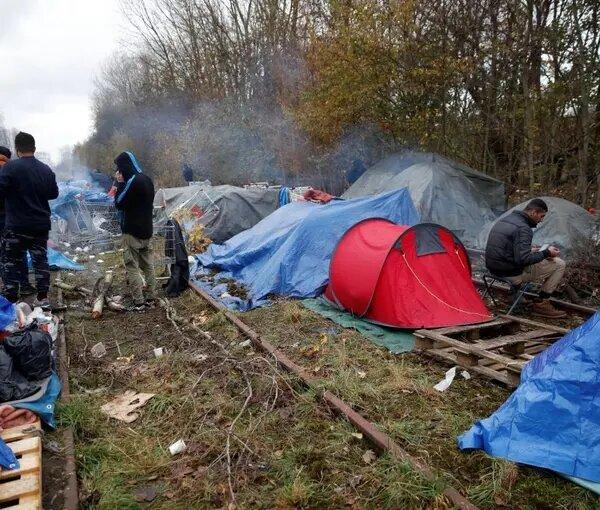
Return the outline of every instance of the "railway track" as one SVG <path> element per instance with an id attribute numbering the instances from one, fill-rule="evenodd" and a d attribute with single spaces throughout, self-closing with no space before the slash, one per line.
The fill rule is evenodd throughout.
<path id="1" fill-rule="evenodd" d="M 200 288 L 191 282 L 189 287 L 216 310 L 220 312 L 245 335 L 250 339 L 255 348 L 272 355 L 281 367 L 297 376 L 308 387 L 315 389 L 320 396 L 321 401 L 349 421 L 378 449 L 382 452 L 386 452 L 393 458 L 400 462 L 407 464 L 427 480 L 432 481 L 437 478 L 432 469 L 424 462 L 408 453 L 388 435 L 378 429 L 373 423 L 369 421 L 340 398 L 327 390 L 323 391 L 320 387 L 317 380 L 304 369 L 293 361 L 281 351 L 261 337 L 260 335 Z M 464 510 L 475 510 L 479 508 L 471 502 L 457 490 L 451 487 L 447 487 L 442 493 L 455 507 Z"/>

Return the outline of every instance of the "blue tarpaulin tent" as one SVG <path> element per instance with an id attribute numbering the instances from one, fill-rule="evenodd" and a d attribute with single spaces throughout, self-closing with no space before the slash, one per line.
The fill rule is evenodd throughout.
<path id="1" fill-rule="evenodd" d="M 501 407 L 489 418 L 476 422 L 469 431 L 457 438 L 460 449 L 482 449 L 491 455 L 521 463 L 549 469 L 565 475 L 600 483 L 600 311 L 593 317 L 537 356 L 523 368 L 520 386 Z"/>
<path id="2" fill-rule="evenodd" d="M 360 221 L 369 218 L 384 218 L 399 224 L 414 225 L 420 221 L 407 190 L 401 189 L 379 195 L 344 201 L 339 200 L 323 205 L 306 202 L 291 203 L 277 210 L 250 229 L 240 233 L 221 245 L 211 245 L 206 253 L 198 256 L 199 263 L 205 267 L 222 269 L 226 275 L 239 281 L 247 287 L 250 299 L 250 307 L 258 306 L 270 293 L 299 298 L 314 297 L 320 294 L 328 281 L 329 262 L 334 248 L 346 230 Z"/>

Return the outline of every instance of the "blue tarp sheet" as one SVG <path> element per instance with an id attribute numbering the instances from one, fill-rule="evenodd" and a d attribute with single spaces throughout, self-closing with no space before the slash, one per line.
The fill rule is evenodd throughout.
<path id="1" fill-rule="evenodd" d="M 113 203 L 113 198 L 109 197 L 107 193 L 96 190 L 89 189 L 89 183 L 82 181 L 72 181 L 67 183 L 63 182 L 58 182 L 59 194 L 58 198 L 49 202 L 52 214 L 59 216 L 68 221 L 71 211 L 70 207 L 80 196 L 82 200 L 90 203 L 109 204 Z"/>
<path id="2" fill-rule="evenodd" d="M 461 449 L 482 449 L 491 455 L 522 463 L 552 470 L 565 475 L 600 483 L 600 311 L 593 317 L 537 356 L 523 368 L 519 387 L 499 409 L 488 418 L 477 422 L 465 433 L 458 438 L 458 444 Z"/>
<path id="3" fill-rule="evenodd" d="M 419 217 L 406 188 L 374 196 L 344 201 L 339 200 L 323 205 L 306 202 L 292 203 L 278 209 L 253 227 L 235 236 L 222 245 L 211 245 L 207 252 L 196 257 L 205 268 L 217 268 L 224 271 L 224 276 L 236 279 L 247 288 L 249 297 L 249 308 L 260 306 L 269 294 L 277 294 L 297 298 L 314 297 L 320 294 L 328 281 L 329 261 L 338 241 L 351 226 L 367 218 L 384 218 L 399 224 L 413 225 L 419 222 Z"/>
<path id="4" fill-rule="evenodd" d="M 77 263 L 59 251 L 49 247 L 47 250 L 48 258 L 48 263 L 51 269 L 55 267 L 61 269 L 69 270 L 74 271 L 83 271 L 85 267 Z M 27 253 L 27 260 L 30 269 L 32 266 L 31 256 Z"/>
<path id="5" fill-rule="evenodd" d="M 43 423 L 52 428 L 56 428 L 55 415 L 55 410 L 56 402 L 61 392 L 61 382 L 56 372 L 52 372 L 48 385 L 43 395 L 38 400 L 32 401 L 19 402 L 12 404 L 15 408 L 21 408 L 30 410 L 39 416 Z"/>

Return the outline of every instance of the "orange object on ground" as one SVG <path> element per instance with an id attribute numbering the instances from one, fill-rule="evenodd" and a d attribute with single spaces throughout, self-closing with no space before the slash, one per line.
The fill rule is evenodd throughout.
<path id="1" fill-rule="evenodd" d="M 29 410 L 16 408 L 10 405 L 0 405 L 0 429 L 4 429 L 34 423 L 37 419 L 36 414 Z"/>
<path id="2" fill-rule="evenodd" d="M 317 202 L 325 204 L 331 201 L 335 197 L 321 190 L 311 189 L 304 193 L 303 197 L 305 200 Z"/>

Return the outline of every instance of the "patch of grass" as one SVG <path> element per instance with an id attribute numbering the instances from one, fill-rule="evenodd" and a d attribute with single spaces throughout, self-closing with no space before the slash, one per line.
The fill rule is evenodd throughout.
<path id="1" fill-rule="evenodd" d="M 464 454 L 456 448 L 455 436 L 468 428 L 476 418 L 489 415 L 507 396 L 508 391 L 483 381 L 457 379 L 449 390 L 442 395 L 431 388 L 442 378 L 446 368 L 414 355 L 395 356 L 375 346 L 357 333 L 336 327 L 296 302 L 282 301 L 271 307 L 244 314 L 242 319 L 312 374 L 417 457 L 424 458 L 440 476 L 435 482 L 427 481 L 409 468 L 385 456 L 366 462 L 363 457 L 370 445 L 356 435 L 356 429 L 320 405 L 315 391 L 302 388 L 294 377 L 272 371 L 271 359 L 251 349 L 230 345 L 230 361 L 224 361 L 219 348 L 188 330 L 184 339 L 158 308 L 141 315 L 108 315 L 101 321 L 91 322 L 88 314 L 70 314 L 67 322 L 71 359 L 71 376 L 82 392 L 104 387 L 103 393 L 75 395 L 72 402 L 59 411 L 60 421 L 76 427 L 76 451 L 86 508 L 140 508 L 133 495 L 140 486 L 154 485 L 159 495 L 149 507 L 163 509 L 226 508 L 231 500 L 225 446 L 230 428 L 234 429 L 229 444 L 231 477 L 237 508 L 413 508 L 448 509 L 441 493 L 446 483 L 475 499 L 484 510 L 506 503 L 509 508 L 566 508 L 578 510 L 592 508 L 597 499 L 560 478 L 542 476 L 539 471 L 520 469 L 515 480 L 513 464 L 495 461 L 480 453 Z M 225 346 L 243 339 L 235 327 L 190 292 L 172 302 L 181 316 L 209 318 L 201 325 Z M 127 389 L 157 393 L 139 412 L 140 417 L 129 425 L 105 418 L 99 410 L 100 405 Z M 134 358 L 128 366 L 116 369 L 114 349 L 101 361 L 82 356 L 85 344 L 82 329 L 89 347 L 100 340 L 110 345 L 116 333 Z M 182 437 L 188 446 L 185 452 L 172 458 L 167 447 Z M 152 346 L 165 346 L 169 354 L 157 360 L 152 356 Z M 238 417 L 248 394 L 247 380 L 254 391 L 243 413 Z"/>

